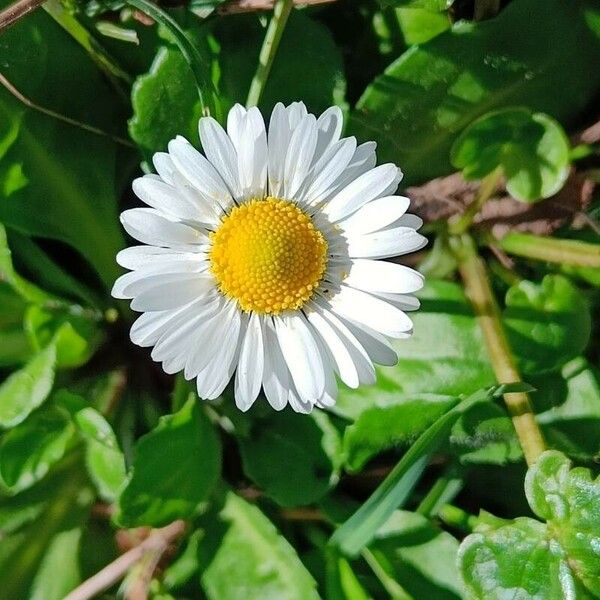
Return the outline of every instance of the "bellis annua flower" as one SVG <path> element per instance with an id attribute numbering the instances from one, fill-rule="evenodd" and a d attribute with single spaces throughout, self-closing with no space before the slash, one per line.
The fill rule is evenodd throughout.
<path id="1" fill-rule="evenodd" d="M 424 246 L 426 239 L 415 231 L 421 226 L 420 218 L 406 213 L 410 200 L 393 195 L 403 174 L 393 163 L 376 166 L 375 143 L 358 144 L 354 137 L 341 138 L 342 114 L 336 106 L 316 118 L 299 102 L 286 107 L 279 103 L 272 112 L 267 132 L 260 110 L 233 106 L 227 118 L 227 132 L 212 118 L 201 118 L 199 128 L 204 155 L 181 136 L 169 143 L 167 153 L 156 153 L 153 160 L 157 173 L 134 180 L 133 190 L 148 207 L 123 211 L 121 219 L 127 232 L 143 244 L 123 250 L 117 257 L 118 263 L 131 271 L 115 281 L 114 297 L 132 299 L 131 308 L 143 313 L 132 326 L 131 340 L 140 346 L 153 347 L 151 355 L 169 373 L 184 372 L 186 379 L 196 379 L 199 397 L 211 400 L 219 396 L 235 373 L 235 402 L 240 409 L 248 410 L 263 389 L 268 402 L 278 411 L 289 403 L 296 412 L 334 405 L 337 393 L 336 374 L 350 388 L 375 382 L 374 364 L 393 365 L 398 357 L 386 338 L 407 338 L 413 329 L 406 312 L 419 307 L 413 293 L 422 287 L 422 277 L 411 268 L 380 260 L 412 252 Z"/>

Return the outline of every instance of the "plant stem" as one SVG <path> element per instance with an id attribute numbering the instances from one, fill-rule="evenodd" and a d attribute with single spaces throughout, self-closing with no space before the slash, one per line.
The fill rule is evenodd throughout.
<path id="1" fill-rule="evenodd" d="M 416 512 L 429 518 L 437 515 L 441 507 L 454 499 L 462 487 L 463 483 L 461 479 L 452 476 L 450 471 L 439 477 L 417 507 Z"/>
<path id="2" fill-rule="evenodd" d="M 83 48 L 86 50 L 92 59 L 106 74 L 118 90 L 122 93 L 123 91 L 114 80 L 119 79 L 131 86 L 132 80 L 130 75 L 120 67 L 83 25 L 70 13 L 63 6 L 59 0 L 47 0 L 43 6 L 44 10 Z"/>
<path id="3" fill-rule="evenodd" d="M 255 74 L 251 83 L 246 104 L 247 107 L 256 106 L 261 98 L 267 80 L 286 24 L 293 5 L 293 0 L 277 0 L 274 9 L 274 13 L 267 30 L 259 56 L 259 63 Z"/>
<path id="4" fill-rule="evenodd" d="M 451 244 L 457 258 L 459 269 L 465 285 L 465 291 L 473 307 L 475 315 L 483 333 L 485 342 L 498 383 L 511 383 L 521 381 L 501 320 L 499 309 L 492 291 L 485 264 L 478 254 L 472 237 L 466 233 L 461 236 L 451 238 Z M 532 465 L 545 449 L 545 444 L 534 415 L 528 395 L 522 392 L 505 394 L 504 399 L 528 464 Z"/>
<path id="5" fill-rule="evenodd" d="M 89 600 L 96 597 L 102 592 L 109 588 L 123 578 L 130 569 L 149 554 L 163 554 L 170 544 L 182 536 L 186 527 L 184 521 L 178 520 L 160 529 L 154 530 L 147 538 L 138 545 L 121 556 L 84 582 L 66 596 L 64 600 Z"/>
<path id="6" fill-rule="evenodd" d="M 448 228 L 449 233 L 455 235 L 460 235 L 466 232 L 472 224 L 475 217 L 479 212 L 484 204 L 493 194 L 496 190 L 501 176 L 501 171 L 498 167 L 481 180 L 480 186 L 478 190 L 475 198 L 462 214 L 457 216 L 450 221 Z"/>
<path id="7" fill-rule="evenodd" d="M 14 24 L 20 19 L 38 8 L 45 0 L 18 0 L 0 12 L 0 32 Z"/>
<path id="8" fill-rule="evenodd" d="M 392 577 L 388 573 L 381 563 L 379 558 L 370 550 L 366 548 L 362 550 L 362 556 L 384 588 L 392 600 L 413 600 L 413 597 L 405 591 L 399 583 Z"/>
<path id="9" fill-rule="evenodd" d="M 440 508 L 438 515 L 441 521 L 447 525 L 460 531 L 468 533 L 472 532 L 475 528 L 478 522 L 478 518 L 470 514 L 460 508 L 450 504 L 446 504 Z"/>
<path id="10" fill-rule="evenodd" d="M 600 244 L 593 244 L 575 240 L 568 240 L 549 237 L 542 237 L 530 234 L 518 233 L 509 233 L 496 243 L 509 254 L 532 259 L 580 267 L 591 267 L 600 268 Z"/>

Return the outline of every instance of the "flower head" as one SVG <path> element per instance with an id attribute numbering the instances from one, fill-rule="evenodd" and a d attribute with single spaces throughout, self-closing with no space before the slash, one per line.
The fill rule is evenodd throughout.
<path id="1" fill-rule="evenodd" d="M 143 244 L 123 250 L 117 257 L 119 264 L 132 271 L 118 278 L 113 289 L 114 297 L 132 299 L 131 308 L 143 313 L 132 326 L 131 340 L 140 346 L 153 347 L 152 358 L 161 362 L 166 373 L 184 372 L 186 379 L 196 379 L 199 397 L 209 399 L 219 397 L 235 373 L 235 399 L 239 409 L 248 410 L 263 389 L 268 402 L 277 410 L 289 403 L 299 413 L 334 404 L 337 393 L 336 373 L 348 387 L 375 382 L 374 363 L 394 365 L 398 357 L 386 338 L 409 337 L 413 327 L 405 312 L 419 307 L 412 293 L 422 288 L 422 276 L 408 267 L 380 260 L 418 250 L 427 240 L 417 232 L 421 219 L 406 213 L 410 200 L 394 194 L 402 175 L 394 164 L 376 166 L 375 143 L 368 142 L 358 146 L 355 137 L 341 138 L 342 114 L 335 106 L 316 118 L 300 102 L 287 106 L 276 104 L 267 130 L 259 109 L 234 106 L 229 113 L 226 132 L 213 118 L 201 118 L 199 126 L 203 155 L 181 136 L 169 143 L 168 153 L 155 153 L 153 160 L 158 175 L 146 175 L 133 181 L 134 193 L 150 207 L 124 211 L 120 217 L 127 232 Z"/>

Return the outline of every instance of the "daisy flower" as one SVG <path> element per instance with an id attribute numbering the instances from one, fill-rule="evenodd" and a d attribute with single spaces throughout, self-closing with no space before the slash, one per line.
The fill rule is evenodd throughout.
<path id="1" fill-rule="evenodd" d="M 143 244 L 120 251 L 116 261 L 131 272 L 121 276 L 113 286 L 113 297 L 131 299 L 131 309 L 144 313 L 132 324 L 131 339 L 138 346 L 153 347 L 151 355 L 170 374 L 182 371 L 187 379 L 196 379 L 198 395 L 205 399 L 216 399 L 234 376 L 235 403 L 242 410 L 248 410 L 262 391 L 273 408 L 281 410 L 289 403 L 295 411 L 307 413 L 315 406 L 327 407 L 336 403 L 337 377 L 351 388 L 376 382 L 375 364 L 394 365 L 398 357 L 387 338 L 409 337 L 413 324 L 405 312 L 418 308 L 418 300 L 411 294 L 422 287 L 423 276 L 406 266 L 380 260 L 415 251 L 425 245 L 426 239 L 416 231 L 423 224 L 418 217 L 406 213 L 410 200 L 394 193 L 403 174 L 393 163 L 376 166 L 375 142 L 358 145 L 354 137 L 341 138 L 342 112 L 333 106 L 316 119 L 301 102 L 289 106 L 275 105 L 267 130 L 259 109 L 234 106 L 228 114 L 226 131 L 212 118 L 200 118 L 199 131 L 204 155 L 181 136 L 168 143 L 168 152 L 153 155 L 156 172 L 134 180 L 133 191 L 148 207 L 125 210 L 120 217 L 126 232 Z"/>

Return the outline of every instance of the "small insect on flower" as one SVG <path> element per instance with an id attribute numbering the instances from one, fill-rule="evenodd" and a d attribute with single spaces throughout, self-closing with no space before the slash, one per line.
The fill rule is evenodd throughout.
<path id="1" fill-rule="evenodd" d="M 343 120 L 340 108 L 331 107 L 318 118 L 308 113 L 303 103 L 275 105 L 267 130 L 259 109 L 234 106 L 229 113 L 226 132 L 213 118 L 202 118 L 198 126 L 204 155 L 181 136 L 169 142 L 168 153 L 155 153 L 153 160 L 158 175 L 146 175 L 133 181 L 133 192 L 150 207 L 124 211 L 120 217 L 127 233 L 144 244 L 123 250 L 117 257 L 118 264 L 132 271 L 115 281 L 113 297 L 132 299 L 131 309 L 143 312 L 130 330 L 133 343 L 153 349 L 151 355 L 169 373 L 184 372 L 186 379 L 196 379 L 199 397 L 211 400 L 219 396 L 235 373 L 235 402 L 242 411 L 250 408 L 263 388 L 267 400 L 277 411 L 289 404 L 298 412 L 334 405 L 337 394 L 336 374 L 349 387 L 375 383 L 374 363 L 393 366 L 398 357 L 386 338 L 409 337 L 413 325 L 405 312 L 418 308 L 418 301 L 412 294 L 423 286 L 423 276 L 406 266 L 379 260 L 415 251 L 425 245 L 426 239 L 415 231 L 423 224 L 418 217 L 406 213 L 410 200 L 393 195 L 403 174 L 393 163 L 376 166 L 375 142 L 358 145 L 354 137 L 341 138 Z"/>

